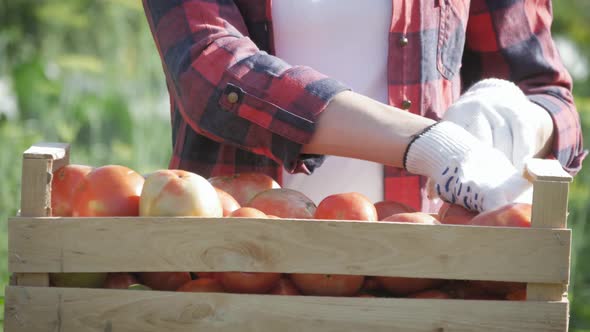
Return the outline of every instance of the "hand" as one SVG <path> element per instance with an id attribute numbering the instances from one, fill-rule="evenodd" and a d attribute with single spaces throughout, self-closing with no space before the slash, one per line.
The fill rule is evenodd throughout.
<path id="1" fill-rule="evenodd" d="M 548 112 L 538 105 L 531 102 L 517 86 L 511 82 L 499 79 L 486 79 L 474 85 L 449 108 L 442 119 L 452 122 L 462 127 L 486 144 L 503 152 L 506 156 L 518 170 L 523 170 L 527 160 L 534 156 L 544 157 L 550 147 L 553 130 L 553 122 Z"/>
<path id="2" fill-rule="evenodd" d="M 408 147 L 404 165 L 408 171 L 429 177 L 433 186 L 435 194 L 447 202 L 461 205 L 470 210 L 479 211 L 488 211 L 513 202 L 532 203 L 532 186 L 511 163 L 502 152 L 487 145 L 480 141 L 461 127 L 450 122 L 440 122 L 418 136 Z"/>

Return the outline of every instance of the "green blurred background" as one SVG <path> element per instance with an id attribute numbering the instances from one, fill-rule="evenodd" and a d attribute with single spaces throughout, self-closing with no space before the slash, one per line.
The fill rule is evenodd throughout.
<path id="1" fill-rule="evenodd" d="M 167 167 L 171 148 L 167 94 L 160 61 L 139 0 L 0 0 L 0 184 L 0 278 L 2 295 L 8 279 L 6 217 L 15 215 L 20 196 L 21 154 L 28 146 L 39 141 L 60 141 L 73 143 L 72 162 L 91 165 L 122 164 L 141 172 Z M 554 4 L 554 18 L 553 33 L 565 62 L 575 80 L 574 92 L 586 135 L 586 147 L 590 147 L 590 83 L 589 74 L 590 52 L 590 0 L 556 0 Z M 569 225 L 573 230 L 572 275 L 570 284 L 571 318 L 571 331 L 590 331 L 590 227 L 586 227 L 589 209 L 590 173 L 587 166 L 576 178 L 571 190 Z"/>

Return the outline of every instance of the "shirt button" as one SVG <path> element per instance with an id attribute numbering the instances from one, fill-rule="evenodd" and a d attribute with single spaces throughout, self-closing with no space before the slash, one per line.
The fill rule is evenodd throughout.
<path id="1" fill-rule="evenodd" d="M 412 104 L 410 100 L 406 99 L 404 101 L 403 99 L 402 105 L 402 109 L 407 110 L 411 107 Z"/>
<path id="2" fill-rule="evenodd" d="M 239 97 L 237 93 L 235 92 L 230 92 L 227 96 L 227 101 L 232 104 L 236 103 L 238 101 Z"/>
<path id="3" fill-rule="evenodd" d="M 399 45 L 402 47 L 403 47 L 407 46 L 409 42 L 408 38 L 404 35 L 400 37 L 399 41 Z"/>

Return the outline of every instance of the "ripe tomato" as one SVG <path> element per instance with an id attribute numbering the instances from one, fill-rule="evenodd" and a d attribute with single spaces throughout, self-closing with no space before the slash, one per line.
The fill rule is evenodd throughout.
<path id="1" fill-rule="evenodd" d="M 306 295 L 329 296 L 354 296 L 361 288 L 364 281 L 364 276 L 354 275 L 317 274 L 292 274 L 291 277 L 292 281 L 301 292 Z"/>
<path id="2" fill-rule="evenodd" d="M 139 201 L 144 179 L 140 174 L 124 166 L 112 165 L 96 168 L 87 174 L 74 194 L 72 209 L 72 216 L 96 217 L 103 216 L 139 216 Z"/>
<path id="3" fill-rule="evenodd" d="M 439 279 L 419 278 L 391 277 L 376 277 L 382 287 L 392 294 L 398 296 L 402 296 L 418 292 L 436 287 L 442 284 L 444 281 Z"/>
<path id="4" fill-rule="evenodd" d="M 169 291 L 174 291 L 184 284 L 190 281 L 191 277 L 189 272 L 142 272 L 139 276 L 141 280 L 144 284 L 152 289 L 156 290 Z"/>
<path id="5" fill-rule="evenodd" d="M 269 294 L 278 295 L 300 295 L 300 293 L 291 280 L 290 280 L 286 278 L 281 278 L 273 289 L 270 290 Z"/>
<path id="6" fill-rule="evenodd" d="M 485 212 L 478 215 L 469 222 L 469 225 L 484 226 L 520 227 L 530 227 L 531 225 L 532 205 L 521 203 L 514 203 L 503 206 L 497 209 Z"/>
<path id="7" fill-rule="evenodd" d="M 92 171 L 92 167 L 84 165 L 69 164 L 58 169 L 54 172 L 51 185 L 51 200 L 52 216 L 59 216 L 68 217 L 72 216 L 72 204 L 74 192 L 76 191 L 85 176 Z"/>
<path id="8" fill-rule="evenodd" d="M 523 289 L 518 289 L 511 292 L 506 295 L 506 300 L 515 301 L 526 301 L 526 288 L 521 288 Z"/>
<path id="9" fill-rule="evenodd" d="M 209 278 L 218 279 L 219 277 L 219 273 L 217 272 L 193 272 L 197 277 L 198 278 Z"/>
<path id="10" fill-rule="evenodd" d="M 218 188 L 215 188 L 216 191 L 219 197 L 219 199 L 222 205 L 223 212 L 223 216 L 226 217 L 230 215 L 233 212 L 241 207 L 240 205 L 231 195 L 224 191 Z"/>
<path id="11" fill-rule="evenodd" d="M 423 291 L 416 293 L 408 295 L 409 298 L 433 299 L 451 299 L 450 295 L 440 290 L 425 290 L 427 291 Z"/>
<path id="12" fill-rule="evenodd" d="M 381 201 L 374 204 L 378 216 L 378 220 L 382 220 L 394 214 L 412 212 L 416 212 L 416 210 L 411 207 L 399 202 L 391 201 Z"/>
<path id="13" fill-rule="evenodd" d="M 258 193 L 268 189 L 277 188 L 281 187 L 270 177 L 261 173 L 253 173 L 242 173 L 226 176 L 216 176 L 209 179 L 208 180 L 213 186 L 226 192 L 236 200 L 240 206 L 246 206 L 247 202 Z"/>
<path id="14" fill-rule="evenodd" d="M 421 212 L 411 212 L 409 213 L 401 213 L 395 214 L 385 218 L 385 219 L 381 221 L 400 222 L 419 223 L 424 224 L 436 225 L 441 224 L 436 218 L 429 214 Z"/>
<path id="15" fill-rule="evenodd" d="M 316 207 L 312 200 L 300 192 L 291 189 L 283 188 L 278 189 L 272 189 L 261 192 L 255 196 L 248 202 L 247 206 L 255 208 L 265 213 L 282 218 L 309 219 L 313 219 Z"/>
<path id="16" fill-rule="evenodd" d="M 472 211 L 468 210 L 463 207 L 459 205 L 452 205 L 445 202 L 442 206 L 438 213 L 439 219 L 443 225 L 444 224 L 466 225 L 479 213 Z"/>
<path id="17" fill-rule="evenodd" d="M 223 286 L 228 292 L 237 293 L 264 294 L 269 292 L 277 284 L 281 277 L 281 273 L 262 273 L 240 272 L 220 272 L 220 281 Z"/>
<path id="18" fill-rule="evenodd" d="M 315 219 L 355 220 L 368 221 L 376 221 L 378 220 L 376 208 L 367 197 L 359 193 L 354 192 L 331 195 L 323 199 L 318 206 L 315 215 Z"/>
<path id="19" fill-rule="evenodd" d="M 108 273 L 107 277 L 104 284 L 104 288 L 115 289 L 127 289 L 131 285 L 139 283 L 136 277 L 129 273 Z"/>
<path id="20" fill-rule="evenodd" d="M 248 207 L 242 207 L 232 212 L 229 216 L 230 217 L 239 217 L 258 218 L 267 218 L 267 215 L 261 211 L 257 209 Z"/>
<path id="21" fill-rule="evenodd" d="M 526 283 L 514 282 L 488 281 L 471 281 L 470 283 L 475 287 L 481 288 L 483 290 L 487 293 L 499 296 L 504 297 L 511 293 L 526 291 Z"/>
<path id="22" fill-rule="evenodd" d="M 177 291 L 182 292 L 224 292 L 223 286 L 221 284 L 218 280 L 211 278 L 201 278 L 189 281 L 177 289 Z"/>

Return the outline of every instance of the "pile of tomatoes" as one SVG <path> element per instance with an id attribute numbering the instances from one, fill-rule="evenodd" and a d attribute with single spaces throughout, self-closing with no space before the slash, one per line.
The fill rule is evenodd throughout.
<path id="1" fill-rule="evenodd" d="M 399 202 L 385 201 L 374 203 L 359 193 L 339 193 L 326 197 L 317 205 L 301 192 L 281 187 L 271 178 L 261 173 L 244 173 L 205 179 L 194 173 L 176 170 L 160 170 L 144 176 L 124 166 L 111 165 L 94 168 L 89 166 L 71 164 L 55 170 L 52 182 L 52 212 L 54 216 L 94 217 L 99 216 L 184 216 L 273 218 L 354 220 L 368 222 L 407 222 L 433 225 L 450 224 L 489 226 L 530 227 L 531 205 L 513 204 L 479 215 L 459 206 L 444 204 L 437 216 L 423 213 Z M 353 275 L 234 272 L 164 272 L 51 274 L 52 285 L 63 287 L 94 287 L 192 292 L 219 292 L 288 295 L 386 297 L 487 299 L 525 300 L 527 286 L 522 283 L 471 281 Z"/>

